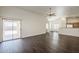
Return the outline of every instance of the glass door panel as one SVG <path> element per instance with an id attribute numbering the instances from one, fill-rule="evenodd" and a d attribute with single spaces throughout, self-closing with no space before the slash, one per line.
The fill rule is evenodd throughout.
<path id="1" fill-rule="evenodd" d="M 13 39 L 20 38 L 20 21 L 18 19 L 17 21 L 13 21 Z"/>
<path id="2" fill-rule="evenodd" d="M 18 20 L 3 20 L 3 41 L 16 39 L 19 38 L 20 38 L 20 21 Z"/>
<path id="3" fill-rule="evenodd" d="M 11 40 L 12 38 L 12 21 L 10 20 L 3 20 L 3 38 L 4 42 L 6 40 Z"/>

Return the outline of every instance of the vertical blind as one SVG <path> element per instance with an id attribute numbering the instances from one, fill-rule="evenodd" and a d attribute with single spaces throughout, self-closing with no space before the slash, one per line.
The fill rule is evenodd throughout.
<path id="1" fill-rule="evenodd" d="M 3 20 L 3 38 L 4 42 L 6 40 L 11 40 L 15 39 L 20 38 L 20 24 L 21 24 L 20 20 L 6 19 L 8 18 L 4 19 Z"/>

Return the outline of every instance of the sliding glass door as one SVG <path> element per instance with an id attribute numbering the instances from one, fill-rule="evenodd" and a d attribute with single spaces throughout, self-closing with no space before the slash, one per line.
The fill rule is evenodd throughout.
<path id="1" fill-rule="evenodd" d="M 3 19 L 3 41 L 16 39 L 19 38 L 20 38 L 20 20 L 13 20 Z"/>

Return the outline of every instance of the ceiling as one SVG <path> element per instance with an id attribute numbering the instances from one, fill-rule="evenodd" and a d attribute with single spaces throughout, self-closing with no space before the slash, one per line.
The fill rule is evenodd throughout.
<path id="1" fill-rule="evenodd" d="M 45 14 L 49 12 L 49 8 L 52 8 L 53 12 L 55 9 L 54 5 L 53 7 L 49 6 L 22 6 L 20 7 L 19 5 L 19 8 L 30 11 L 41 14 Z"/>
<path id="2" fill-rule="evenodd" d="M 49 12 L 49 8 L 52 8 L 52 12 L 54 12 L 58 15 L 79 15 L 79 7 L 77 6 L 18 6 L 18 8 L 19 8 L 30 11 L 36 13 L 40 14 L 44 14 L 44 15 L 48 13 Z"/>

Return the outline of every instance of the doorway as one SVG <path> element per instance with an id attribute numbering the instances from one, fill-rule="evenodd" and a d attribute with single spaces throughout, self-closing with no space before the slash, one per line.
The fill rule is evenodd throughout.
<path id="1" fill-rule="evenodd" d="M 20 38 L 20 22 L 21 24 L 20 20 L 13 20 L 9 19 L 11 20 L 5 19 L 3 19 L 3 41 L 9 40 L 13 40 L 19 38 Z"/>

